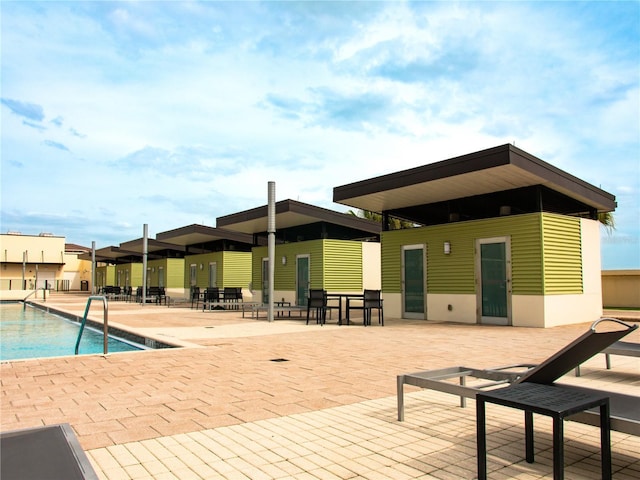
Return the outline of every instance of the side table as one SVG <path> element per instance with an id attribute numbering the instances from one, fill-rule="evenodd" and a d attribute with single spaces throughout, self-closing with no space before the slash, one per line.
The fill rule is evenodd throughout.
<path id="1" fill-rule="evenodd" d="M 477 432 L 478 480 L 487 480 L 485 403 L 490 403 L 525 410 L 525 432 L 526 460 L 529 464 L 534 462 L 533 413 L 549 416 L 553 418 L 553 480 L 562 480 L 564 476 L 564 447 L 563 443 L 564 419 L 569 416 L 596 407 L 600 407 L 601 459 L 602 479 L 608 480 L 612 479 L 611 461 L 609 399 L 606 395 L 567 389 L 557 385 L 547 385 L 524 382 L 500 389 L 478 393 L 476 397 Z"/>
<path id="2" fill-rule="evenodd" d="M 283 301 L 274 301 L 274 305 L 277 307 L 289 307 L 291 306 L 291 302 L 286 301 L 282 300 Z M 278 317 L 283 316 L 284 318 L 284 312 L 280 310 L 279 309 L 276 313 L 277 318 Z M 289 311 L 287 316 L 291 317 L 291 311 Z"/>

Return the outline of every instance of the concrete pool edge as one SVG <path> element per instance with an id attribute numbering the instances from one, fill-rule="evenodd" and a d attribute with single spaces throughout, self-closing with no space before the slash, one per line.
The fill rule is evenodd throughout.
<path id="1" fill-rule="evenodd" d="M 202 346 L 194 343 L 175 338 L 170 341 L 159 338 L 159 336 L 148 333 L 143 334 L 135 328 L 116 322 L 108 321 L 108 335 L 116 338 L 144 346 L 151 350 L 157 350 L 179 348 L 202 348 Z M 81 323 L 83 317 L 74 313 L 56 307 L 52 307 L 42 303 L 29 301 L 26 304 L 39 309 L 62 317 L 77 323 Z M 103 322 L 87 317 L 86 325 L 98 330 L 102 332 L 103 326 Z"/>

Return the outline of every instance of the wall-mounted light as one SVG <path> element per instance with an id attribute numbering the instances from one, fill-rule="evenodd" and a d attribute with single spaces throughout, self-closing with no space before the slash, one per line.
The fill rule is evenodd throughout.
<path id="1" fill-rule="evenodd" d="M 444 243 L 444 253 L 445 255 L 449 255 L 451 252 L 451 243 L 447 241 L 445 242 Z"/>
<path id="2" fill-rule="evenodd" d="M 153 272 L 155 272 L 155 267 L 152 267 L 151 270 Z"/>
<path id="3" fill-rule="evenodd" d="M 203 270 L 203 266 L 204 267 L 202 263 L 199 265 L 199 269 L 202 270 Z"/>
<path id="4" fill-rule="evenodd" d="M 286 256 L 282 256 L 281 260 L 282 264 L 282 265 L 286 265 L 287 261 L 287 257 Z"/>

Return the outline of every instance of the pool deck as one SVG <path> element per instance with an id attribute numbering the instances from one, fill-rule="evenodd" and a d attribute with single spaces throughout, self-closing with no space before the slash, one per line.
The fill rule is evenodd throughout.
<path id="1" fill-rule="evenodd" d="M 406 422 L 397 422 L 396 375 L 462 364 L 481 368 L 507 364 L 539 362 L 584 332 L 589 323 L 543 329 L 468 325 L 385 318 L 385 326 L 337 325 L 335 318 L 326 325 L 306 324 L 304 318 L 278 318 L 273 322 L 243 318 L 239 312 L 197 310 L 120 302 L 109 302 L 109 324 L 153 339 L 180 344 L 186 348 L 3 362 L 1 366 L 1 431 L 69 422 L 101 479 L 472 479 L 476 477 L 475 406 L 471 400 L 463 410 L 454 396 L 406 387 Z M 492 405 L 487 410 L 489 479 L 552 479 L 551 421 L 536 415 L 536 462 L 525 463 L 522 412 Z M 613 369 L 606 370 L 603 354 L 583 364 L 581 378 L 568 373 L 561 382 L 640 395 L 640 358 L 612 356 Z M 599 429 L 568 421 L 565 425 L 565 477 L 572 479 L 600 478 Z M 640 478 L 640 438 L 612 431 L 613 478 L 623 480 Z M 47 306 L 82 316 L 87 295 L 55 294 L 46 300 Z M 92 304 L 91 319 L 102 319 L 102 305 Z M 638 312 L 612 312 L 639 321 Z M 640 342 L 638 329 L 624 340 Z"/>

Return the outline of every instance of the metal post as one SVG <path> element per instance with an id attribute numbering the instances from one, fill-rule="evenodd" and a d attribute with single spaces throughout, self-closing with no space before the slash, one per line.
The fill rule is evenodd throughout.
<path id="1" fill-rule="evenodd" d="M 147 277 L 147 267 L 148 245 L 148 224 L 144 224 L 143 227 L 143 282 L 142 291 L 142 305 L 146 305 L 146 299 Z"/>
<path id="2" fill-rule="evenodd" d="M 268 320 L 269 322 L 273 321 L 274 299 L 275 245 L 275 233 L 276 229 L 275 218 L 275 182 L 269 180 L 268 185 L 268 223 L 267 227 L 268 237 L 268 272 L 269 276 L 268 285 L 268 293 L 269 297 L 268 310 Z"/>
<path id="3" fill-rule="evenodd" d="M 105 296 L 103 298 L 103 354 L 106 355 L 108 354 L 108 303 Z"/>
<path id="4" fill-rule="evenodd" d="M 22 275 L 22 284 L 21 289 L 26 290 L 26 251 L 23 251 L 23 256 Z"/>
<path id="5" fill-rule="evenodd" d="M 96 256 L 95 241 L 92 241 L 92 253 L 91 274 L 91 295 L 95 295 L 96 272 Z"/>

